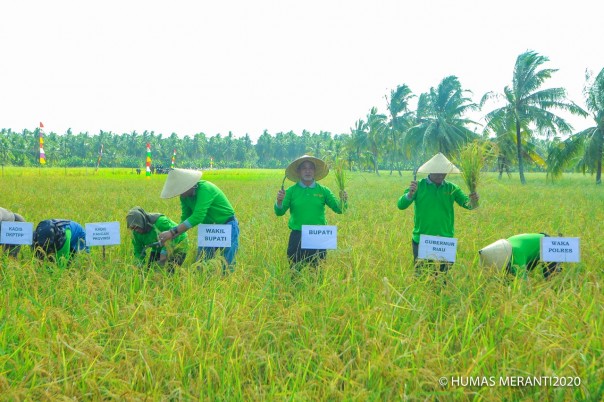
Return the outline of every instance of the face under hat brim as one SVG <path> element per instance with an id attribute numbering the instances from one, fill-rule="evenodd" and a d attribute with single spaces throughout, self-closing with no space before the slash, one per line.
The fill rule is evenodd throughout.
<path id="1" fill-rule="evenodd" d="M 326 163 L 322 160 L 318 158 L 309 155 L 305 155 L 293 161 L 286 169 L 285 175 L 290 181 L 297 182 L 301 180 L 298 169 L 300 165 L 306 161 L 310 161 L 314 164 L 315 168 L 315 180 L 320 180 L 327 176 L 329 169 Z"/>

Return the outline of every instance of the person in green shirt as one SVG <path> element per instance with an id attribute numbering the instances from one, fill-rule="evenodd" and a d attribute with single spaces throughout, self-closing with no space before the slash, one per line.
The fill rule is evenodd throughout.
<path id="1" fill-rule="evenodd" d="M 164 215 L 159 213 L 147 213 L 143 208 L 136 206 L 128 212 L 126 217 L 127 227 L 131 230 L 134 255 L 140 264 L 144 264 L 147 248 L 151 249 L 147 265 L 149 268 L 155 261 L 161 266 L 166 264 L 170 264 L 170 271 L 173 271 L 174 266 L 180 266 L 184 262 L 188 248 L 187 233 L 182 233 L 174 238 L 169 245 L 162 244 L 159 240 L 159 234 L 163 231 L 169 230 L 177 224 Z"/>
<path id="2" fill-rule="evenodd" d="M 89 247 L 86 245 L 85 232 L 84 228 L 78 223 L 74 221 L 63 219 L 50 219 L 39 222 L 33 234 L 33 242 L 32 247 L 34 251 L 34 255 L 41 260 L 48 260 L 56 263 L 62 268 L 67 267 L 76 253 L 83 251 L 89 253 Z"/>
<path id="3" fill-rule="evenodd" d="M 459 169 L 448 160 L 441 152 L 417 169 L 417 173 L 428 173 L 428 177 L 419 181 L 413 180 L 398 201 L 397 205 L 400 210 L 405 210 L 414 202 L 414 227 L 412 235 L 412 249 L 414 261 L 417 269 L 421 265 L 417 263 L 420 234 L 444 237 L 454 237 L 454 203 L 468 210 L 477 209 L 479 197 L 477 193 L 472 193 L 468 196 L 455 184 L 444 180 L 449 173 L 460 173 Z M 446 272 L 450 267 L 451 263 L 441 263 L 437 272 Z"/>
<path id="4" fill-rule="evenodd" d="M 4 208 L 0 207 L 0 222 L 18 222 L 25 222 L 25 219 L 20 215 Z M 3 244 L 2 247 L 8 254 L 11 258 L 17 258 L 20 249 L 20 245 L 7 244 Z M 2 224 L 0 223 L 0 228 Z"/>
<path id="5" fill-rule="evenodd" d="M 289 208 L 290 216 L 288 225 L 291 230 L 288 243 L 287 254 L 290 263 L 290 267 L 300 269 L 304 264 L 308 263 L 313 266 L 317 266 L 320 261 L 326 258 L 326 250 L 318 249 L 301 249 L 301 231 L 302 225 L 326 225 L 325 210 L 325 204 L 336 213 L 341 214 L 348 208 L 348 197 L 345 191 L 340 192 L 341 203 L 334 195 L 330 189 L 316 182 L 327 176 L 329 170 L 326 163 L 320 159 L 306 155 L 304 155 L 291 163 L 286 170 L 286 177 L 296 183 L 285 191 L 283 188 L 278 191 L 274 211 L 277 216 L 283 216 Z"/>
<path id="6" fill-rule="evenodd" d="M 549 236 L 544 233 L 526 233 L 513 236 L 506 239 L 501 239 L 479 250 L 479 254 L 481 262 L 484 266 L 490 266 L 500 269 L 505 268 L 507 272 L 522 278 L 526 278 L 528 273 L 535 269 L 538 266 L 543 266 L 542 273 L 545 279 L 562 270 L 557 262 L 542 262 L 540 259 L 541 243 L 541 239 Z"/>
<path id="7" fill-rule="evenodd" d="M 239 242 L 239 228 L 234 209 L 224 193 L 214 184 L 205 180 L 201 180 L 202 172 L 188 169 L 171 169 L 161 194 L 161 198 L 172 198 L 180 195 L 181 211 L 182 209 L 181 223 L 168 230 L 161 232 L 159 238 L 163 244 L 199 224 L 218 224 L 231 226 L 230 247 L 198 247 L 197 259 L 213 259 L 217 252 L 222 252 L 227 265 L 223 267 L 223 273 L 234 270 L 235 260 Z"/>

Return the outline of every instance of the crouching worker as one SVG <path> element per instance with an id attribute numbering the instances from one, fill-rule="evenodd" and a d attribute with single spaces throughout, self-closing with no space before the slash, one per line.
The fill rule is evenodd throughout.
<path id="1" fill-rule="evenodd" d="M 132 234 L 132 242 L 134 249 L 134 254 L 141 266 L 144 264 L 147 248 L 152 249 L 146 266 L 149 267 L 155 262 L 161 266 L 166 264 L 170 265 L 170 271 L 172 271 L 174 266 L 180 266 L 184 262 L 188 248 L 187 233 L 182 233 L 174 238 L 170 244 L 162 244 L 159 240 L 159 233 L 169 230 L 177 224 L 164 215 L 159 213 L 148 213 L 140 207 L 136 206 L 129 211 L 126 217 L 127 225 Z"/>
<path id="2" fill-rule="evenodd" d="M 66 267 L 69 263 L 71 258 L 75 253 L 82 251 L 90 252 L 86 245 L 85 232 L 82 226 L 76 222 L 62 219 L 50 219 L 39 222 L 33 234 L 33 243 L 34 255 L 41 260 L 49 260 L 57 263 L 62 268 Z"/>
<path id="3" fill-rule="evenodd" d="M 548 278 L 554 274 L 561 271 L 558 263 L 552 262 L 544 262 L 540 261 L 540 249 L 541 239 L 549 235 L 542 233 L 517 234 L 507 239 L 501 239 L 479 250 L 480 259 L 482 264 L 486 266 L 492 266 L 499 269 L 505 268 L 507 272 L 522 278 L 526 278 L 528 273 L 538 266 L 542 266 L 544 278 Z"/>
<path id="4" fill-rule="evenodd" d="M 0 222 L 25 222 L 25 219 L 21 215 L 0 207 Z M 18 245 L 3 244 L 2 247 L 4 251 L 8 252 L 8 255 L 13 258 L 17 258 L 20 248 L 20 246 Z"/>
<path id="5" fill-rule="evenodd" d="M 239 245 L 239 225 L 233 208 L 223 191 L 214 184 L 205 180 L 201 180 L 202 172 L 193 170 L 175 168 L 170 171 L 160 196 L 165 199 L 179 196 L 182 214 L 180 224 L 175 224 L 171 229 L 163 231 L 160 235 L 160 240 L 164 243 L 179 236 L 198 224 L 218 224 L 231 226 L 231 247 L 212 247 L 206 246 L 198 247 L 197 260 L 208 260 L 214 258 L 219 252 L 224 255 L 223 274 L 234 271 L 236 253 Z"/>

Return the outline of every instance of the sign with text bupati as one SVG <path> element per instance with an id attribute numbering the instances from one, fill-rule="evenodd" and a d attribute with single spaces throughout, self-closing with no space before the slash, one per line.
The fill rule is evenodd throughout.
<path id="1" fill-rule="evenodd" d="M 420 240 L 418 250 L 418 259 L 441 260 L 449 262 L 455 262 L 457 245 L 457 239 L 444 237 L 425 235 L 420 235 Z"/>
<path id="2" fill-rule="evenodd" d="M 102 222 L 100 223 L 85 223 L 86 241 L 86 246 L 99 246 L 118 245 L 121 243 L 120 234 L 120 222 Z"/>
<path id="3" fill-rule="evenodd" d="M 198 231 L 198 247 L 224 247 L 226 248 L 231 247 L 231 240 L 232 226 L 228 224 L 200 224 Z"/>
<path id="4" fill-rule="evenodd" d="M 9 222 L 5 221 L 1 223 L 0 238 L 0 243 L 4 244 L 19 245 L 31 245 L 33 241 L 33 223 L 27 222 Z"/>
<path id="5" fill-rule="evenodd" d="M 580 245 L 579 238 L 548 237 L 543 237 L 541 240 L 541 260 L 545 262 L 580 262 Z"/>
<path id="6" fill-rule="evenodd" d="M 313 225 L 302 225 L 301 232 L 301 249 L 337 249 L 337 226 Z"/>

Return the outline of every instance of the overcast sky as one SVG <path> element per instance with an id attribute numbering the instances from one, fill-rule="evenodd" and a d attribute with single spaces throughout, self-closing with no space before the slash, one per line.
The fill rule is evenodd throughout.
<path id="1" fill-rule="evenodd" d="M 411 1 L 251 0 L 177 1 L 134 0 L 74 1 L 2 1 L 0 5 L 0 128 L 33 129 L 42 121 L 47 131 L 62 134 L 67 130 L 97 134 L 101 129 L 118 133 L 149 130 L 169 136 L 173 131 L 182 136 L 196 133 L 250 135 L 254 140 L 266 129 L 272 134 L 281 131 L 349 133 L 356 120 L 365 117 L 373 105 L 385 112 L 385 96 L 398 85 L 407 84 L 416 95 L 427 91 L 448 75 L 456 75 L 465 89 L 473 90 L 476 103 L 487 90 L 500 92 L 510 83 L 516 56 L 530 48 L 551 59 L 545 66 L 560 69 L 545 87 L 564 86 L 572 100 L 583 106 L 582 90 L 586 68 L 596 72 L 604 67 L 602 0 L 576 0 L 564 3 L 538 0 L 427 0 Z M 592 121 L 569 119 L 577 129 L 591 126 Z"/>

